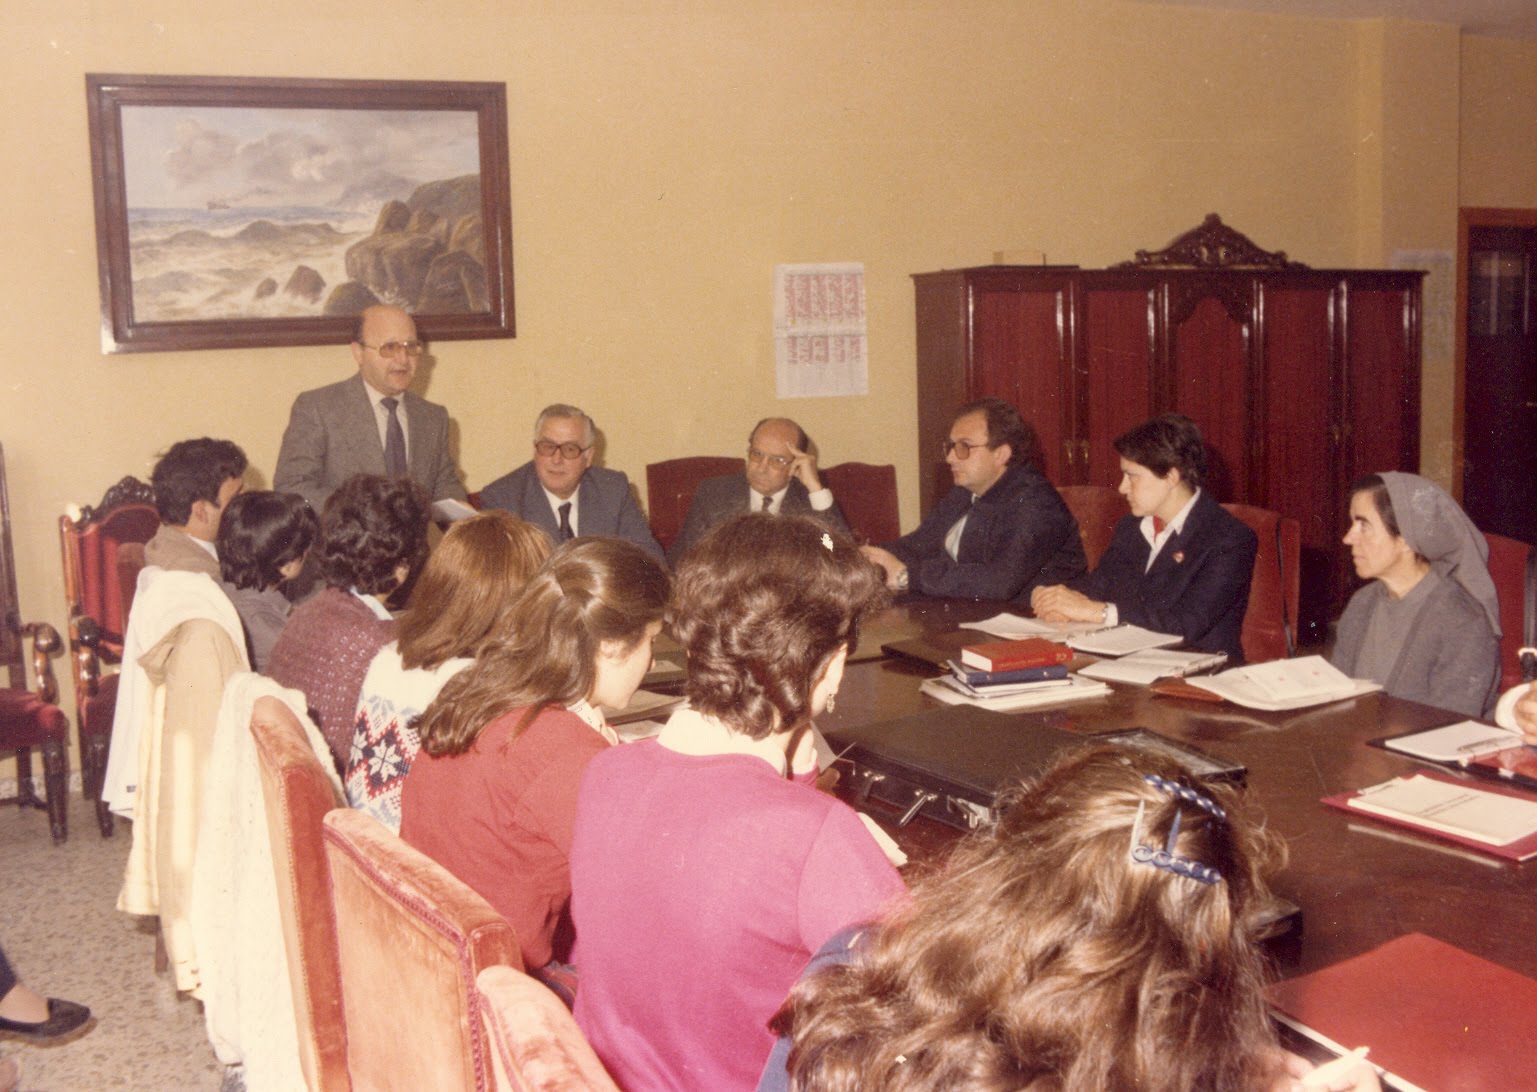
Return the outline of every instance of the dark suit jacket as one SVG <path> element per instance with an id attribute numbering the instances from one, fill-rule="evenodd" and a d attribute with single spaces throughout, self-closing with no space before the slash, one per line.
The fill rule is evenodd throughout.
<path id="1" fill-rule="evenodd" d="M 318 512 L 333 490 L 356 473 L 385 474 L 384 454 L 375 412 L 360 374 L 349 379 L 299 395 L 292 408 L 290 420 L 284 434 L 273 480 L 273 489 L 302 494 Z M 408 421 L 409 475 L 435 500 L 450 497 L 464 500 L 466 495 L 448 452 L 448 415 L 445 408 L 405 392 L 402 401 Z"/>
<path id="2" fill-rule="evenodd" d="M 717 525 L 732 517 L 748 511 L 750 489 L 745 474 L 735 474 L 704 480 L 695 493 L 678 538 L 669 549 L 667 555 L 669 562 L 675 565 L 691 547 Z M 831 508 L 819 512 L 811 507 L 808 490 L 798 478 L 791 478 L 780 508 L 780 514 L 810 516 L 843 533 L 849 533 L 849 528 L 835 500 Z"/>
<path id="3" fill-rule="evenodd" d="M 1065 583 L 1085 572 L 1086 562 L 1077 523 L 1053 486 L 1033 468 L 1020 465 L 1009 468 L 993 487 L 973 501 L 973 493 L 958 485 L 944 497 L 914 531 L 885 547 L 907 565 L 911 591 L 932 596 L 1008 600 L 1027 595 L 1035 586 Z M 956 521 L 970 513 L 959 544 L 957 561 L 944 550 L 944 539 Z"/>
<path id="4" fill-rule="evenodd" d="M 1144 572 L 1151 548 L 1140 528 L 1140 519 L 1129 514 L 1118 523 L 1111 543 L 1094 572 L 1069 585 L 1096 600 L 1115 604 L 1120 621 L 1180 636 L 1194 649 L 1226 652 L 1232 663 L 1242 663 L 1241 633 L 1258 543 L 1252 529 L 1221 508 L 1208 492 L 1203 491 L 1189 514 L 1182 531 L 1166 542 L 1150 569 Z"/>
<path id="5" fill-rule="evenodd" d="M 630 541 L 662 560 L 663 551 L 652 535 L 645 518 L 634 500 L 627 476 L 621 472 L 590 466 L 583 475 L 577 490 L 579 534 L 616 537 Z M 531 461 L 486 486 L 481 492 L 482 507 L 503 509 L 543 529 L 555 543 L 559 541 L 559 525 L 541 485 L 534 465 Z"/>

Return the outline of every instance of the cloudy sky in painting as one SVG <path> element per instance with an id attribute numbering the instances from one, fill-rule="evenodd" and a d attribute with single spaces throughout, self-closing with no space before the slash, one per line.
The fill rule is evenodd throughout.
<path id="1" fill-rule="evenodd" d="M 477 116 L 474 111 L 388 111 L 240 108 L 195 108 L 179 106 L 124 106 L 121 110 L 128 208 L 203 208 L 211 201 L 237 206 L 374 208 L 384 198 L 404 198 L 420 183 L 479 172 Z"/>

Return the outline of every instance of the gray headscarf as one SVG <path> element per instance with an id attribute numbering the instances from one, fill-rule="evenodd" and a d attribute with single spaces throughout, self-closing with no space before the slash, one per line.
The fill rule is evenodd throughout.
<path id="1" fill-rule="evenodd" d="M 1454 580 L 1483 607 L 1495 636 L 1501 636 L 1497 594 L 1487 566 L 1488 547 L 1486 539 L 1452 497 L 1434 483 L 1417 475 L 1400 472 L 1384 472 L 1380 476 L 1384 481 L 1401 535 L 1410 547 L 1428 560 L 1439 575 Z"/>

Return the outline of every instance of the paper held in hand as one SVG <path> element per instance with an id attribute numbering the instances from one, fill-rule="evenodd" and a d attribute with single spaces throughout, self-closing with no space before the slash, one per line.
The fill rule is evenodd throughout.
<path id="1" fill-rule="evenodd" d="M 1236 668 L 1214 675 L 1188 679 L 1189 683 L 1244 707 L 1269 711 L 1292 710 L 1354 697 L 1381 689 L 1380 683 L 1351 679 L 1327 662 L 1322 656 L 1314 656 L 1278 660 Z"/>

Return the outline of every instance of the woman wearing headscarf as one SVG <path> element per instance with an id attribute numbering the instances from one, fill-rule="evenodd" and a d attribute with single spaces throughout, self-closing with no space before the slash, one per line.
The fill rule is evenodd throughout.
<path id="1" fill-rule="evenodd" d="M 1496 593 L 1487 566 L 1487 542 L 1456 502 L 1437 485 L 1415 474 L 1387 472 L 1358 479 L 1352 489 L 1349 530 L 1343 540 L 1350 547 L 1357 575 L 1372 582 L 1355 593 L 1340 620 L 1332 664 L 1348 675 L 1380 682 L 1390 695 L 1479 717 L 1493 705 L 1499 676 L 1499 620 Z"/>

